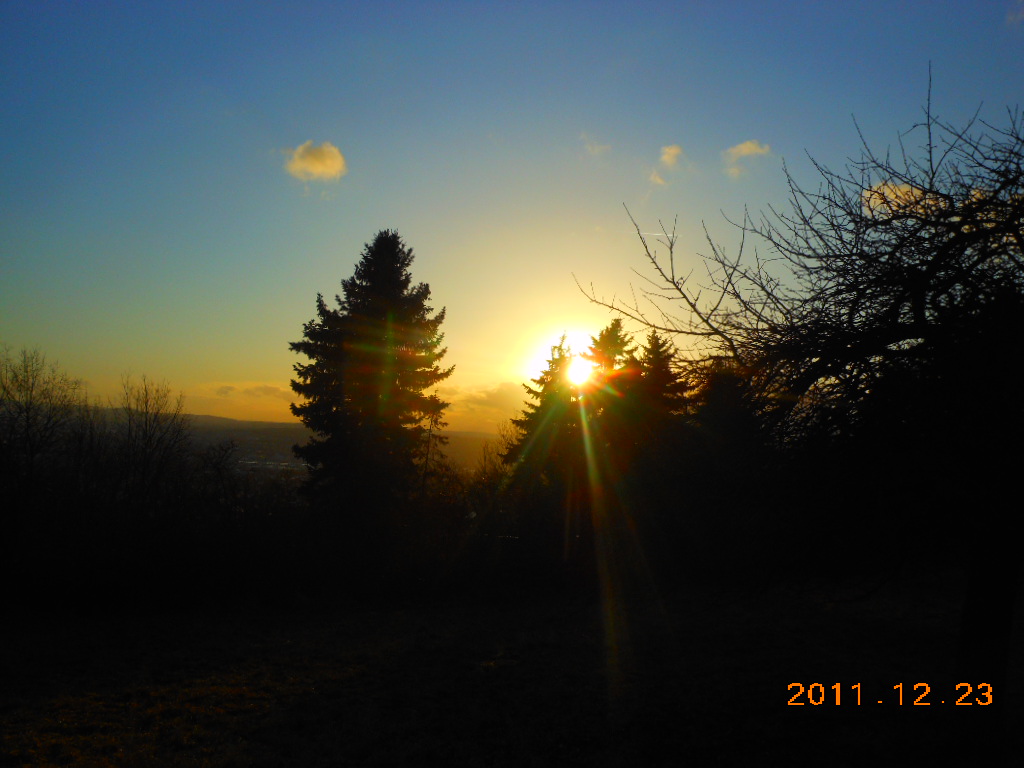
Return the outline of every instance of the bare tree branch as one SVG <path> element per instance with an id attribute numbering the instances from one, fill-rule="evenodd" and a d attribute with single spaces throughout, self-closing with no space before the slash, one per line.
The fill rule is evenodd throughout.
<path id="1" fill-rule="evenodd" d="M 634 287 L 631 302 L 599 297 L 592 286 L 579 289 L 589 300 L 649 328 L 687 339 L 693 359 L 727 359 L 749 372 L 766 408 L 785 420 L 821 417 L 821 408 L 838 407 L 855 410 L 880 375 L 893 366 L 903 365 L 909 351 L 947 331 L 949 319 L 978 311 L 1005 294 L 1024 295 L 1024 125 L 1019 110 L 1008 111 L 1008 125 L 999 129 L 979 120 L 978 111 L 960 128 L 943 122 L 933 113 L 930 92 L 922 120 L 899 137 L 897 152 L 874 153 L 857 127 L 862 152 L 838 173 L 811 159 L 820 180 L 816 189 L 802 187 L 785 167 L 790 204 L 784 211 L 770 206 L 756 219 L 746 210 L 738 221 L 727 219 L 741 237 L 732 255 L 716 244 L 706 226 L 705 283 L 697 285 L 691 272 L 681 277 L 675 261 L 676 227 L 656 240 L 668 253 L 659 255 L 627 208 L 647 265 L 638 294 Z M 908 144 L 920 132 L 924 133 L 920 155 L 910 150 Z"/>

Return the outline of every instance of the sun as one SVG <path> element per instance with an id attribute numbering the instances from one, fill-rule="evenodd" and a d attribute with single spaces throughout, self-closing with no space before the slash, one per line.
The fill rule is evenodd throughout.
<path id="1" fill-rule="evenodd" d="M 592 341 L 591 335 L 583 331 L 561 329 L 556 326 L 548 326 L 535 336 L 542 341 L 534 350 L 533 354 L 528 357 L 522 371 L 530 381 L 536 383 L 537 377 L 550 369 L 554 348 L 560 340 L 564 340 L 564 351 L 568 353 L 571 359 L 562 362 L 562 377 L 577 388 L 587 382 L 592 375 L 593 366 L 578 355 L 588 349 Z"/>
<path id="2" fill-rule="evenodd" d="M 577 386 L 581 386 L 589 380 L 593 372 L 594 368 L 593 364 L 578 355 L 574 355 L 568 367 L 567 376 L 572 383 Z"/>

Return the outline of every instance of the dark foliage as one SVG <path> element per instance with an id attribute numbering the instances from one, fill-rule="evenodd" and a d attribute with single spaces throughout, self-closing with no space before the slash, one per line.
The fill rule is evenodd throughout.
<path id="1" fill-rule="evenodd" d="M 1010 468 L 1020 455 L 1007 438 L 1024 428 L 1024 411 L 1016 391 L 1024 366 L 1012 343 L 1024 327 L 1024 125 L 1015 111 L 1004 128 L 973 121 L 961 129 L 940 121 L 927 105 L 923 121 L 901 138 L 898 151 L 878 155 L 865 146 L 861 157 L 839 173 L 819 166 L 821 186 L 810 192 L 790 178 L 791 206 L 738 222 L 743 244 L 732 257 L 709 239 L 708 285 L 698 288 L 675 272 L 674 235 L 665 231 L 666 260 L 657 256 L 637 229 L 655 278 L 687 312 L 673 315 L 663 293 L 648 293 L 660 315 L 651 318 L 642 307 L 595 300 L 655 329 L 687 338 L 697 352 L 690 365 L 696 383 L 693 418 L 706 459 L 699 463 L 727 492 L 712 499 L 728 509 L 762 509 L 761 515 L 745 515 L 742 526 L 764 551 L 829 552 L 831 563 L 817 570 L 835 577 L 843 572 L 888 573 L 943 551 L 968 569 L 958 672 L 976 679 L 1005 680 L 1009 635 L 1021 568 L 1012 533 L 1018 525 L 1014 502 L 1020 496 Z M 743 252 L 758 241 L 768 252 Z"/>
<path id="2" fill-rule="evenodd" d="M 537 561 L 534 567 L 549 566 L 577 556 L 581 549 L 577 542 L 587 526 L 586 471 L 581 446 L 583 424 L 578 390 L 567 377 L 572 354 L 563 337 L 551 350 L 548 366 L 531 384 L 522 385 L 531 399 L 520 416 L 511 421 L 515 434 L 514 439 L 506 446 L 502 458 L 511 468 L 509 491 L 515 520 L 507 535 L 515 536 L 530 558 Z"/>
<path id="3" fill-rule="evenodd" d="M 303 326 L 303 339 L 290 345 L 291 349 L 311 359 L 307 364 L 296 364 L 292 388 L 304 399 L 292 405 L 292 411 L 315 435 L 304 445 L 296 446 L 295 452 L 309 467 L 311 488 L 317 498 L 342 508 L 374 500 L 378 505 L 406 499 L 422 477 L 423 467 L 441 444 L 441 416 L 448 403 L 425 391 L 452 374 L 452 368 L 442 370 L 437 365 L 444 353 L 440 328 L 445 310 L 435 311 L 429 306 L 430 286 L 412 283 L 413 252 L 394 231 L 383 230 L 364 250 L 351 278 L 342 281 L 337 310 L 329 308 L 320 294 L 316 298 L 316 318 Z"/>
<path id="4" fill-rule="evenodd" d="M 4 500 L 2 577 L 10 605 L 44 611 L 70 607 L 85 611 L 158 610 L 172 605 L 197 607 L 227 598 L 250 600 L 285 595 L 299 588 L 314 536 L 295 492 L 297 487 L 289 476 L 260 470 L 245 472 L 237 462 L 231 442 L 202 446 L 195 442 L 180 398 L 172 399 L 169 387 L 146 379 L 124 379 L 120 403 L 88 403 L 82 386 L 35 350 L 15 355 L 5 352 L 1 361 L 4 405 L 0 415 Z"/>
<path id="5" fill-rule="evenodd" d="M 304 399 L 291 409 L 316 436 L 294 451 L 310 468 L 310 488 L 316 497 L 341 509 L 370 502 L 386 505 L 406 499 L 421 480 L 426 466 L 442 445 L 442 413 L 448 404 L 425 392 L 450 375 L 453 368 L 442 369 L 437 365 L 446 352 L 440 327 L 446 314 L 443 308 L 437 313 L 429 306 L 430 290 L 426 283 L 413 285 L 410 270 L 414 254 L 394 231 L 382 231 L 364 249 L 353 276 L 342 281 L 343 296 L 336 297 L 338 309 L 328 308 L 321 295 L 317 295 L 317 318 L 304 325 L 304 338 L 289 347 L 311 361 L 296 364 L 292 389 Z"/>
<path id="6" fill-rule="evenodd" d="M 671 496 L 658 471 L 677 458 L 673 447 L 683 429 L 684 387 L 679 372 L 672 369 L 672 352 L 660 337 L 651 337 L 639 360 L 620 320 L 615 319 L 579 355 L 595 365 L 588 381 L 575 385 L 567 375 L 574 355 L 562 339 L 554 348 L 546 370 L 525 389 L 530 398 L 520 417 L 511 421 L 516 432 L 507 439 L 502 457 L 508 469 L 501 500 L 512 508 L 508 529 L 547 569 L 595 584 L 611 558 L 633 559 L 638 553 L 617 552 L 635 545 L 637 532 L 655 522 L 650 512 Z"/>

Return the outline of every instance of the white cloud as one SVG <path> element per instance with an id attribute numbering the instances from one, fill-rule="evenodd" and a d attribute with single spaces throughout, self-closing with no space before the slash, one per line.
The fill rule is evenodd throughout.
<path id="1" fill-rule="evenodd" d="M 467 391 L 453 387 L 441 392 L 452 404 L 445 414 L 445 419 L 449 424 L 449 429 L 471 431 L 496 432 L 499 424 L 515 416 L 521 412 L 527 397 L 521 384 L 510 382 L 503 382 L 491 387 L 476 388 Z"/>
<path id="2" fill-rule="evenodd" d="M 692 167 L 679 144 L 661 146 L 659 165 L 653 168 L 648 175 L 648 181 L 654 185 L 663 186 L 668 185 L 672 176 L 676 172 L 681 157 L 687 167 Z"/>
<path id="3" fill-rule="evenodd" d="M 722 151 L 722 155 L 725 163 L 725 173 L 733 178 L 737 178 L 747 171 L 740 163 L 741 159 L 770 154 L 770 146 L 755 140 L 748 140 Z"/>
<path id="4" fill-rule="evenodd" d="M 873 217 L 882 217 L 903 214 L 926 216 L 946 208 L 946 201 L 935 195 L 930 195 L 924 190 L 909 184 L 885 181 L 868 188 L 862 192 L 862 205 L 865 213 Z M 975 197 L 981 194 L 980 191 L 975 191 Z"/>
<path id="5" fill-rule="evenodd" d="M 677 163 L 679 158 L 682 153 L 682 148 L 677 144 L 661 147 L 661 163 L 668 167 L 674 167 Z"/>
<path id="6" fill-rule="evenodd" d="M 522 385 L 511 382 L 503 382 L 490 388 L 477 391 L 466 396 L 463 401 L 472 407 L 495 409 L 504 414 L 516 414 L 522 407 L 525 396 Z"/>
<path id="7" fill-rule="evenodd" d="M 287 389 L 273 385 L 259 385 L 246 388 L 242 394 L 253 397 L 270 397 L 290 401 L 294 399 L 294 395 Z"/>
<path id="8" fill-rule="evenodd" d="M 770 153 L 770 146 L 762 143 L 756 140 L 747 140 L 724 151 L 729 162 L 735 162 L 744 157 L 760 155 L 764 155 Z"/>
<path id="9" fill-rule="evenodd" d="M 611 146 L 606 144 L 599 144 L 587 134 L 585 133 L 580 135 L 584 143 L 585 148 L 589 155 L 598 156 L 605 154 L 610 151 Z"/>
<path id="10" fill-rule="evenodd" d="M 218 398 L 246 399 L 267 397 L 289 401 L 296 399 L 289 389 L 273 384 L 251 383 L 246 382 L 237 384 L 217 384 L 211 383 L 197 386 L 198 393 L 204 396 L 209 396 L 211 392 Z"/>
<path id="11" fill-rule="evenodd" d="M 344 157 L 337 147 L 329 142 L 324 142 L 318 146 L 314 146 L 311 140 L 300 145 L 293 150 L 286 150 L 288 160 L 285 166 L 288 173 L 298 179 L 305 181 L 326 181 L 337 180 L 347 173 L 347 165 Z"/>

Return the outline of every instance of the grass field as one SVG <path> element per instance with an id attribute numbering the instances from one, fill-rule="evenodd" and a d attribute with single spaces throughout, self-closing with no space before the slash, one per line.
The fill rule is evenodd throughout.
<path id="1" fill-rule="evenodd" d="M 3 766 L 298 766 L 449 765 L 453 766 L 642 765 L 836 764 L 892 764 L 896 755 L 927 762 L 964 746 L 963 726 L 986 715 L 985 707 L 940 705 L 910 706 L 912 683 L 948 679 L 959 615 L 959 593 L 951 576 L 947 581 L 897 581 L 868 600 L 854 600 L 856 588 L 707 588 L 682 592 L 669 599 L 627 600 L 610 607 L 575 595 L 494 603 L 478 597 L 381 608 L 310 604 L 263 612 L 253 610 L 110 617 L 56 616 L 16 619 L 3 628 L 0 704 Z M 844 683 L 841 704 L 787 706 L 793 682 L 824 684 Z M 996 745 L 973 744 L 973 764 L 994 764 Z M 1014 699 L 1005 712 L 1013 733 L 1024 710 Z M 909 683 L 905 705 L 895 704 L 893 684 Z M 1013 691 L 1021 691 L 1019 653 L 1012 669 Z M 854 705 L 852 683 L 862 683 L 863 705 Z"/>

